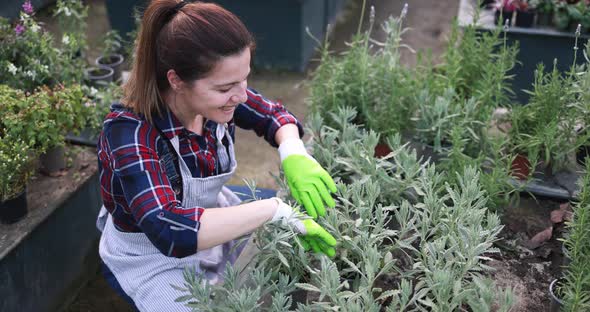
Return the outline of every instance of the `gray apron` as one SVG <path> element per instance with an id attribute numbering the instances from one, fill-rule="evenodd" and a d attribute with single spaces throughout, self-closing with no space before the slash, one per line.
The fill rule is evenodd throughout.
<path id="1" fill-rule="evenodd" d="M 184 294 L 174 289 L 169 285 L 184 286 L 183 272 L 186 267 L 195 267 L 197 274 L 203 274 L 209 282 L 213 284 L 223 281 L 223 273 L 227 262 L 234 263 L 244 246 L 240 244 L 240 248 L 233 248 L 238 242 L 232 241 L 204 250 L 200 251 L 193 255 L 182 258 L 167 257 L 163 254 L 152 244 L 144 233 L 129 233 L 118 231 L 113 224 L 111 215 L 103 208 L 96 223 L 99 229 L 104 225 L 103 233 L 100 240 L 99 253 L 102 259 L 112 272 L 126 294 L 132 298 L 140 311 L 191 311 L 181 303 L 174 302 L 174 300 Z M 233 176 L 237 165 L 235 158 L 233 142 L 226 128 L 218 124 L 216 133 L 218 158 L 223 173 L 205 178 L 193 178 L 189 169 L 180 155 L 178 137 L 174 137 L 171 142 L 178 155 L 179 165 L 183 182 L 183 207 L 202 207 L 207 208 L 237 205 L 241 202 L 239 198 L 223 185 Z M 229 144 L 229 155 L 222 142 L 223 136 L 227 136 Z"/>

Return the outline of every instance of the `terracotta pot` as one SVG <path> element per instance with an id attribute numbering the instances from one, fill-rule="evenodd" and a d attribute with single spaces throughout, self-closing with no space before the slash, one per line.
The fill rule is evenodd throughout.
<path id="1" fill-rule="evenodd" d="M 4 202 L 0 202 L 0 222 L 7 224 L 11 224 L 19 221 L 26 216 L 28 211 L 27 206 L 26 187 L 24 191 L 17 196 Z"/>
<path id="2" fill-rule="evenodd" d="M 512 162 L 511 167 L 511 175 L 520 180 L 524 180 L 529 176 L 531 168 L 531 165 L 527 157 L 521 154 L 518 154 Z"/>
<path id="3" fill-rule="evenodd" d="M 378 158 L 380 158 L 384 157 L 390 153 L 392 152 L 392 151 L 388 145 L 384 143 L 380 143 L 375 147 L 375 151 L 374 156 Z"/>
<path id="4" fill-rule="evenodd" d="M 65 155 L 65 150 L 64 146 L 58 146 L 49 149 L 44 153 L 40 157 L 41 169 L 43 173 L 50 175 L 54 174 L 66 168 L 66 164 Z"/>

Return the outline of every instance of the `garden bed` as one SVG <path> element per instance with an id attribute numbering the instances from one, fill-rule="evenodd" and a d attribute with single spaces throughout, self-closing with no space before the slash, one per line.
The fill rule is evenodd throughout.
<path id="1" fill-rule="evenodd" d="M 51 311 L 57 308 L 72 295 L 72 291 L 87 281 L 89 272 L 95 273 L 98 263 L 96 256 L 98 233 L 94 225 L 95 219 L 101 204 L 98 182 L 96 158 L 94 149 L 74 147 L 67 150 L 71 157 L 71 166 L 57 177 L 35 176 L 28 185 L 27 197 L 29 210 L 28 215 L 22 220 L 11 225 L 0 224 L 0 272 L 3 282 L 0 286 L 0 297 L 4 298 L 0 303 L 0 311 Z"/>

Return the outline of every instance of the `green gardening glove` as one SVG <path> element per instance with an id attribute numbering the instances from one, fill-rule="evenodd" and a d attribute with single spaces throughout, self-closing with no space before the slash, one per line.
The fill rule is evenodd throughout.
<path id="1" fill-rule="evenodd" d="M 312 219 L 301 220 L 305 229 L 305 234 L 302 233 L 299 238 L 303 246 L 306 251 L 312 250 L 316 253 L 322 253 L 326 255 L 331 258 L 335 256 L 335 247 L 337 243 L 336 239 L 323 228 Z"/>
<path id="2" fill-rule="evenodd" d="M 325 205 L 332 208 L 335 207 L 335 202 L 330 193 L 333 193 L 337 191 L 336 185 L 326 170 L 323 169 L 320 164 L 307 153 L 301 140 L 297 139 L 292 139 L 284 141 L 279 148 L 279 153 L 281 157 L 282 165 L 287 181 L 289 188 L 294 199 L 305 208 L 309 216 L 315 219 L 319 216 L 324 216 L 326 212 Z"/>
<path id="3" fill-rule="evenodd" d="M 278 198 L 273 196 L 273 200 L 277 201 L 277 209 L 272 219 L 272 221 L 282 220 L 288 223 L 299 235 L 298 237 L 302 245 L 306 251 L 312 250 L 313 252 L 322 253 L 330 257 L 335 257 L 335 247 L 337 243 L 336 239 L 322 227 L 312 219 L 302 219 L 305 217 L 299 211 L 295 210 Z"/>

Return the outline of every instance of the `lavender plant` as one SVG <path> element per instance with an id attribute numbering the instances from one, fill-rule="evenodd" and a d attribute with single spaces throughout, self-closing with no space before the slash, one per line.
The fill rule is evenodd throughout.
<path id="1" fill-rule="evenodd" d="M 398 135 L 387 138 L 394 151 L 384 159 L 373 160 L 372 151 L 379 137 L 373 132 L 364 130 L 351 122 L 356 115 L 353 109 L 343 108 L 331 115 L 333 124 L 340 124 L 342 128 L 330 128 L 317 114 L 310 119 L 311 147 L 317 159 L 325 166 L 338 169 L 335 176 L 338 181 L 337 207 L 327 211 L 326 217 L 318 221 L 340 241 L 337 256 L 333 259 L 308 254 L 294 241 L 292 232 L 272 223 L 264 226 L 255 234 L 261 252 L 253 263 L 253 271 L 244 278 L 246 282 L 239 288 L 235 288 L 234 277 L 228 272 L 230 282 L 220 286 L 203 285 L 191 275 L 186 277 L 185 300 L 207 303 L 218 297 L 209 288 L 226 295 L 232 289 L 239 289 L 234 297 L 214 304 L 221 304 L 219 311 L 228 310 L 227 306 L 264 311 L 293 310 L 293 288 L 285 287 L 288 291 L 274 290 L 273 285 L 288 273 L 290 283 L 307 292 L 307 299 L 298 301 L 296 311 L 383 311 L 421 311 L 425 310 L 450 311 L 468 305 L 473 311 L 489 311 L 496 307 L 501 311 L 507 311 L 514 300 L 509 290 L 502 290 L 502 298 L 496 296 L 497 290 L 485 276 L 487 256 L 497 251 L 491 246 L 501 228 L 498 217 L 486 210 L 487 197 L 479 184 L 479 172 L 474 168 L 465 168 L 465 176 L 458 177 L 456 185 L 445 184 L 442 175 L 431 165 L 422 165 L 409 148 L 400 144 Z"/>
<path id="2" fill-rule="evenodd" d="M 438 79 L 432 87 L 440 93 L 449 87 L 455 90 L 459 98 L 464 99 L 475 97 L 481 102 L 478 120 L 484 121 L 489 119 L 494 108 L 510 106 L 510 96 L 513 92 L 509 86 L 509 81 L 513 78 L 508 73 L 516 63 L 517 45 L 508 46 L 506 39 L 506 28 L 497 27 L 490 32 L 480 32 L 475 23 L 470 24 L 460 30 L 457 21 L 454 21 L 446 50 L 443 62 L 434 73 Z M 480 12 L 476 9 L 474 21 L 478 20 Z"/>
<path id="3" fill-rule="evenodd" d="M 340 107 L 348 106 L 356 108 L 358 112 L 356 123 L 364 124 L 369 128 L 384 135 L 398 132 L 411 126 L 409 122 L 415 105 L 413 93 L 419 81 L 413 75 L 412 71 L 401 64 L 400 59 L 400 50 L 406 46 L 401 43 L 401 36 L 407 30 L 402 26 L 407 10 L 407 5 L 398 17 L 390 17 L 382 26 L 387 38 L 382 42 L 377 42 L 370 37 L 374 26 L 374 8 L 371 8 L 369 27 L 366 31 L 362 32 L 360 28 L 343 53 L 336 55 L 330 52 L 328 38 L 323 45 L 321 53 L 321 61 L 310 82 L 310 95 L 307 100 L 311 107 L 312 111 L 318 112 L 324 116 Z"/>

